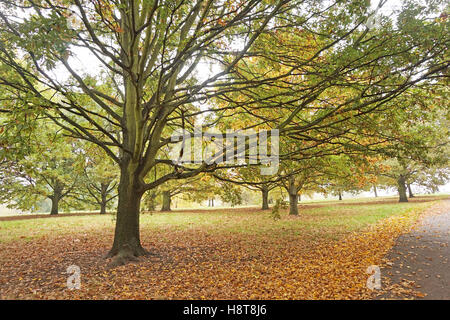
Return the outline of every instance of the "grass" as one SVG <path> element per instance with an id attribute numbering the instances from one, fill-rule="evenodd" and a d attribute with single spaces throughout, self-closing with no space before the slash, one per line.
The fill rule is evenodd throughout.
<path id="1" fill-rule="evenodd" d="M 429 206 L 431 200 L 441 199 L 443 197 L 417 197 L 413 202 L 405 203 L 383 203 L 391 200 L 390 198 L 359 204 L 354 199 L 336 203 L 322 202 L 306 203 L 301 205 L 299 216 L 289 216 L 286 211 L 283 212 L 280 220 L 272 220 L 269 211 L 261 211 L 255 208 L 180 211 L 147 213 L 141 215 L 141 231 L 148 232 L 165 229 L 176 230 L 200 229 L 204 232 L 213 233 L 237 233 L 257 235 L 265 235 L 269 232 L 275 236 L 284 236 L 307 235 L 315 237 L 319 236 L 337 238 L 343 234 L 361 229 L 382 219 Z M 28 241 L 48 235 L 57 236 L 91 233 L 112 233 L 115 223 L 113 215 L 102 215 L 95 214 L 82 216 L 60 216 L 55 218 L 0 221 L 0 243 L 12 241 Z"/>

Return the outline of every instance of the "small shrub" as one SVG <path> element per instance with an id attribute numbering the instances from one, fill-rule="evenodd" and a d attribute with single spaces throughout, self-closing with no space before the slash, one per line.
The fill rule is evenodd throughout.
<path id="1" fill-rule="evenodd" d="M 274 206 L 273 207 L 271 212 L 270 215 L 273 218 L 271 219 L 277 220 L 281 219 L 281 215 L 280 210 L 282 209 L 286 209 L 287 207 L 287 202 L 282 199 L 277 199 Z"/>

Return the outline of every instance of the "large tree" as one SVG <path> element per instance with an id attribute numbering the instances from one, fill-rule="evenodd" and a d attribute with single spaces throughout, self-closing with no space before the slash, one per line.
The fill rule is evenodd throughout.
<path id="1" fill-rule="evenodd" d="M 214 114 L 213 121 L 217 123 L 236 113 L 247 113 L 249 118 L 244 129 L 263 122 L 302 139 L 312 130 L 329 137 L 347 132 L 339 123 L 371 112 L 412 86 L 427 78 L 438 76 L 448 67 L 448 60 L 442 59 L 448 35 L 445 22 L 430 19 L 438 8 L 433 5 L 420 11 L 408 4 L 400 15 L 397 26 L 387 21 L 381 29 L 366 30 L 369 3 L 359 1 L 329 2 L 311 0 L 245 1 L 186 0 L 106 0 L 100 1 L 64 0 L 36 0 L 4 1 L 0 5 L 0 62 L 8 71 L 0 76 L 0 85 L 14 92 L 11 96 L 52 120 L 72 136 L 90 141 L 100 146 L 120 167 L 118 206 L 114 243 L 108 256 L 115 258 L 113 262 L 119 264 L 147 253 L 141 245 L 139 231 L 139 211 L 142 194 L 170 180 L 188 178 L 201 172 L 216 169 L 218 164 L 177 165 L 161 155 L 171 142 L 170 136 L 176 128 L 190 129 L 202 114 Z M 259 55 L 269 62 L 268 70 L 282 65 L 281 72 L 251 73 L 241 70 Z M 154 181 L 147 174 L 160 165 L 174 168 Z M 76 54 L 84 52 L 98 67 L 84 66 L 76 63 Z M 331 97 L 333 91 L 349 89 L 346 99 L 336 102 Z M 298 37 L 281 43 L 277 34 L 281 31 Z M 231 100 L 232 92 L 244 92 L 239 101 Z M 211 72 L 198 73 L 207 63 L 212 64 Z M 312 50 L 303 43 L 304 38 L 317 44 Z M 227 103 L 217 105 L 210 103 L 215 96 Z M 64 70 L 64 75 L 55 76 L 54 70 Z M 9 111 L 17 111 L 17 106 L 11 106 Z M 307 79 L 304 86 L 298 79 Z"/>
<path id="2" fill-rule="evenodd" d="M 118 196 L 117 191 L 118 179 L 119 173 L 112 159 L 106 156 L 103 150 L 96 145 L 83 143 L 81 150 L 85 158 L 84 170 L 83 171 L 82 180 L 76 191 L 78 200 L 91 206 L 95 206 L 100 208 L 100 214 L 106 214 L 108 208 L 112 208 L 115 200 Z"/>
<path id="3" fill-rule="evenodd" d="M 402 96 L 392 101 L 391 105 L 398 108 L 391 108 L 382 118 L 377 118 L 380 135 L 389 136 L 389 141 L 378 150 L 380 155 L 387 159 L 385 163 L 389 168 L 379 174 L 392 180 L 397 188 L 400 202 L 408 202 L 407 191 L 411 193 L 410 184 L 414 182 L 427 186 L 432 190 L 438 185 L 445 183 L 448 164 L 449 134 L 449 119 L 448 82 L 427 84 L 413 90 L 409 90 Z M 404 107 L 408 112 L 401 112 Z"/>

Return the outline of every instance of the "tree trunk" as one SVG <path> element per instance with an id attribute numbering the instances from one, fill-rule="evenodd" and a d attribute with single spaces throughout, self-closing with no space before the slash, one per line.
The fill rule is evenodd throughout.
<path id="1" fill-rule="evenodd" d="M 49 197 L 51 199 L 52 203 L 51 212 L 50 210 L 50 215 L 57 215 L 59 212 L 59 203 L 62 197 L 62 188 L 58 182 L 55 186 L 55 187 L 53 190 L 53 195 Z"/>
<path id="2" fill-rule="evenodd" d="M 373 188 L 375 197 L 378 197 L 376 185 L 374 185 Z"/>
<path id="3" fill-rule="evenodd" d="M 148 253 L 141 245 L 140 238 L 139 224 L 140 204 L 142 196 L 144 192 L 137 182 L 137 173 L 132 169 L 137 166 L 130 163 L 122 165 L 119 185 L 118 190 L 118 205 L 114 240 L 112 248 L 106 257 L 112 257 L 111 265 L 116 266 L 125 264 L 130 261 L 136 261 L 138 256 L 144 255 Z"/>
<path id="4" fill-rule="evenodd" d="M 102 183 L 101 186 L 101 202 L 100 206 L 101 206 L 100 210 L 100 214 L 106 214 L 107 202 L 107 193 L 109 184 Z"/>
<path id="5" fill-rule="evenodd" d="M 339 190 L 338 192 L 339 200 L 342 200 L 342 192 Z"/>
<path id="6" fill-rule="evenodd" d="M 290 210 L 289 213 L 291 215 L 298 215 L 298 195 L 299 189 L 295 184 L 295 179 L 292 175 L 289 179 L 288 191 L 289 195 Z"/>
<path id="7" fill-rule="evenodd" d="M 289 194 L 290 211 L 289 212 L 290 215 L 297 215 L 299 214 L 298 209 L 298 197 L 296 193 L 294 194 Z"/>
<path id="8" fill-rule="evenodd" d="M 301 194 L 299 194 L 298 197 L 298 202 L 302 201 L 301 200 Z"/>
<path id="9" fill-rule="evenodd" d="M 414 196 L 412 192 L 411 186 L 409 182 L 407 185 L 409 196 L 409 198 L 413 198 Z"/>
<path id="10" fill-rule="evenodd" d="M 106 214 L 106 204 L 107 203 L 103 202 L 101 203 L 100 214 Z"/>
<path id="11" fill-rule="evenodd" d="M 406 184 L 404 176 L 401 175 L 398 179 L 397 184 L 398 182 L 399 203 L 400 202 L 408 202 L 406 191 Z"/>
<path id="12" fill-rule="evenodd" d="M 161 211 L 171 211 L 171 198 L 170 191 L 164 191 L 162 192 L 163 200 Z"/>
<path id="13" fill-rule="evenodd" d="M 269 190 L 265 188 L 261 190 L 262 192 L 262 210 L 267 210 L 269 209 L 268 198 L 269 194 Z"/>
<path id="14" fill-rule="evenodd" d="M 51 197 L 52 205 L 50 215 L 57 215 L 59 212 L 59 203 L 60 199 L 58 195 L 55 195 Z"/>

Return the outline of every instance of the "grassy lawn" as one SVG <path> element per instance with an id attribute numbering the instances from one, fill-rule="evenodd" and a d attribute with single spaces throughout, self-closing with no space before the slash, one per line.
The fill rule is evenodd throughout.
<path id="1" fill-rule="evenodd" d="M 281 220 L 274 220 L 271 216 L 269 211 L 263 211 L 253 208 L 202 210 L 197 210 L 145 213 L 141 215 L 141 228 L 143 232 L 151 232 L 159 229 L 184 230 L 196 228 L 212 233 L 240 233 L 257 235 L 270 233 L 279 236 L 299 235 L 308 236 L 339 237 L 347 232 L 358 230 L 387 217 L 406 213 L 413 210 L 425 208 L 430 205 L 430 201 L 446 197 L 419 197 L 408 203 L 395 203 L 396 198 L 372 199 L 364 199 L 362 204 L 352 199 L 330 203 L 329 201 L 300 204 L 300 216 L 289 216 L 286 211 L 282 212 Z M 31 241 L 42 236 L 69 235 L 91 232 L 109 232 L 113 230 L 115 222 L 114 215 L 100 215 L 96 214 L 80 216 L 63 215 L 44 219 L 0 220 L 0 242 L 17 241 L 15 240 Z"/>
<path id="2" fill-rule="evenodd" d="M 251 208 L 175 211 L 167 213 L 146 213 L 141 215 L 141 234 L 143 245 L 156 254 L 136 263 L 110 270 L 102 256 L 112 243 L 114 215 L 89 215 L 13 220 L 0 220 L 0 266 L 3 271 L 0 276 L 0 298 L 97 298 L 104 299 L 135 298 L 139 299 L 206 298 L 210 299 L 237 298 L 283 298 L 304 299 L 362 298 L 371 294 L 364 287 L 366 278 L 365 269 L 368 265 L 379 263 L 398 235 L 407 230 L 423 211 L 436 204 L 441 197 L 418 197 L 407 203 L 396 203 L 394 199 L 329 202 L 300 204 L 300 216 L 290 216 L 283 212 L 280 220 L 274 220 L 269 212 Z M 83 290 L 70 291 L 65 288 L 65 268 L 71 264 L 80 265 L 83 275 Z"/>

